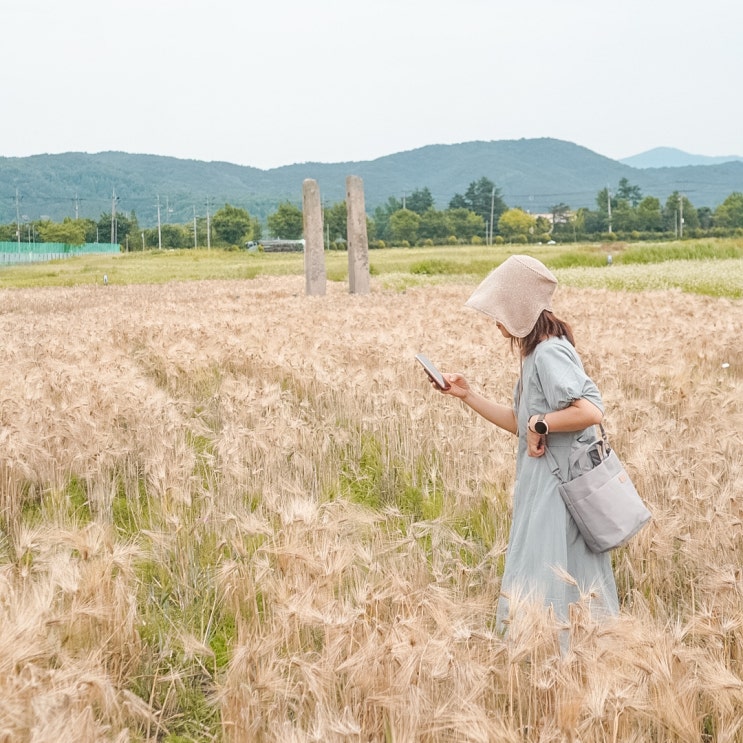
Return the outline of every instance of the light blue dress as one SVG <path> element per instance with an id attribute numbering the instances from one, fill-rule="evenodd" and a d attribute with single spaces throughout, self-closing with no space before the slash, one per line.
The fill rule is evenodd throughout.
<path id="1" fill-rule="evenodd" d="M 501 630 L 507 628 L 510 596 L 528 597 L 552 607 L 556 617 L 563 621 L 569 618 L 569 605 L 585 595 L 591 594 L 591 614 L 596 618 L 618 614 L 618 597 L 609 553 L 597 554 L 589 550 L 564 504 L 558 490 L 558 482 L 546 457 L 528 457 L 526 441 L 527 422 L 531 415 L 563 409 L 576 399 L 585 398 L 604 411 L 598 388 L 586 374 L 575 348 L 564 338 L 552 338 L 540 343 L 524 361 L 521 378 L 514 391 L 514 403 L 518 422 L 519 436 L 511 529 L 496 620 Z M 547 444 L 558 463 L 563 476 L 567 478 L 568 462 L 571 451 L 597 437 L 593 426 L 584 431 L 548 434 Z M 575 584 L 558 575 L 560 571 L 567 573 L 575 580 Z"/>

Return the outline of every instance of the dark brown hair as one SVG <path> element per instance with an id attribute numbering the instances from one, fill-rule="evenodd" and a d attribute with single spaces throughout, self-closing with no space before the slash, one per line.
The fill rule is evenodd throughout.
<path id="1" fill-rule="evenodd" d="M 551 312 L 547 310 L 543 310 L 529 334 L 523 338 L 512 338 L 512 345 L 518 346 L 523 359 L 531 354 L 540 342 L 552 337 L 565 337 L 575 347 L 575 342 L 572 330 L 568 323 L 558 318 Z"/>

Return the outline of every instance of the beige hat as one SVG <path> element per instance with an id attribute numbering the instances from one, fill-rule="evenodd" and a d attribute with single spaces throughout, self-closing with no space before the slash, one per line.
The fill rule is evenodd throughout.
<path id="1" fill-rule="evenodd" d="M 557 285 L 557 279 L 541 262 L 532 257 L 524 255 L 513 255 L 489 274 L 481 283 L 466 302 L 467 306 L 487 314 L 503 325 L 512 336 L 519 338 L 526 337 L 533 328 L 543 310 L 552 310 L 551 299 Z"/>

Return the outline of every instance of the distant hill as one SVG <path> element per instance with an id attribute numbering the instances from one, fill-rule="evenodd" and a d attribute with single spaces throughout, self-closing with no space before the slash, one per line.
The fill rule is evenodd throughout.
<path id="1" fill-rule="evenodd" d="M 345 177 L 358 174 L 364 181 L 366 207 L 369 214 L 392 195 L 399 199 L 417 189 L 429 187 L 438 209 L 446 208 L 454 193 L 464 193 L 471 182 L 485 175 L 495 183 L 509 207 L 519 206 L 533 213 L 547 212 L 554 204 L 565 203 L 572 208 L 595 207 L 596 194 L 607 185 L 614 189 L 622 177 L 663 202 L 673 191 L 682 191 L 695 206 L 715 207 L 734 191 L 743 191 L 743 162 L 668 168 L 636 168 L 600 155 L 578 145 L 557 139 L 541 138 L 426 146 L 369 161 L 337 163 L 302 163 L 266 170 L 222 162 L 208 162 L 122 152 L 46 154 L 20 158 L 0 158 L 0 224 L 16 221 L 16 189 L 19 196 L 18 209 L 22 219 L 35 220 L 46 216 L 56 221 L 77 216 L 98 219 L 103 213 L 110 213 L 115 194 L 117 211 L 135 212 L 142 227 L 156 226 L 158 195 L 162 222 L 186 223 L 228 203 L 245 209 L 263 220 L 284 199 L 300 205 L 303 179 L 317 179 L 323 201 L 329 204 L 345 199 Z"/>
<path id="2" fill-rule="evenodd" d="M 691 154 L 675 148 L 665 147 L 658 147 L 630 157 L 620 159 L 619 162 L 631 167 L 643 169 L 649 168 L 677 167 L 703 165 L 713 165 L 738 161 L 743 162 L 743 157 L 735 155 L 725 156 L 708 156 Z"/>

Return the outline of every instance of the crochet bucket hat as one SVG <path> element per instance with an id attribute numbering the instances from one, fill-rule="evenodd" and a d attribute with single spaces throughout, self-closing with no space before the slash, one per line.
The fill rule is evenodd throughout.
<path id="1" fill-rule="evenodd" d="M 481 283 L 466 302 L 467 306 L 490 316 L 503 325 L 512 336 L 519 338 L 526 337 L 533 328 L 543 310 L 552 311 L 551 300 L 557 284 L 555 276 L 537 259 L 524 255 L 513 255 L 489 274 Z"/>

